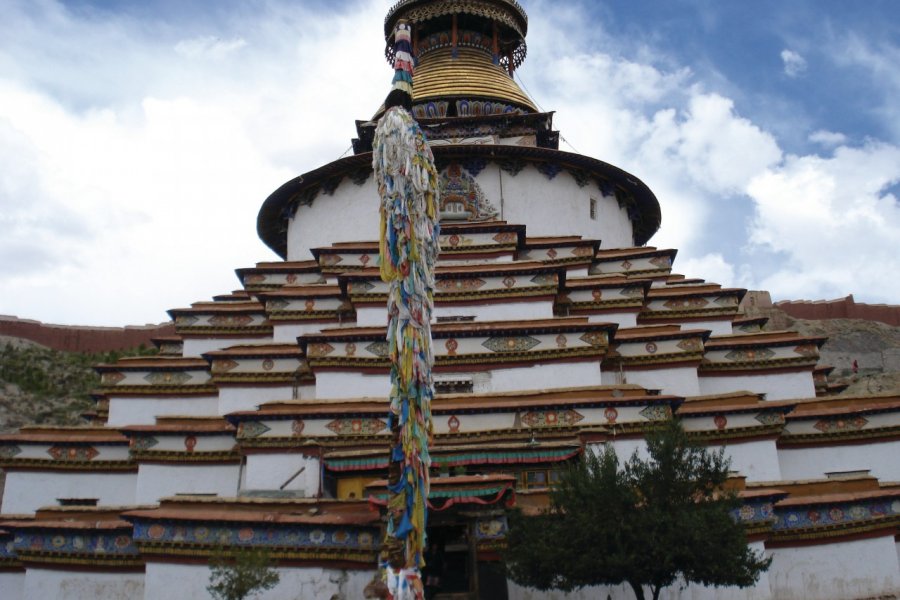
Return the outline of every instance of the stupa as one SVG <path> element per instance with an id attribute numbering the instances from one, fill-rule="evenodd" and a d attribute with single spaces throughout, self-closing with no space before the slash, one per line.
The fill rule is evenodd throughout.
<path id="1" fill-rule="evenodd" d="M 401 18 L 412 25 L 414 117 L 426 133 L 441 178 L 441 252 L 436 274 L 434 339 L 435 379 L 429 537 L 445 551 L 444 599 L 632 598 L 625 587 L 583 590 L 566 596 L 526 590 L 506 580 L 499 563 L 508 526 L 505 507 L 543 507 L 562 467 L 608 443 L 623 457 L 643 447 L 644 434 L 674 414 L 695 439 L 729 454 L 744 505 L 735 516 L 746 526 L 751 546 L 775 558 L 769 571 L 749 589 L 674 586 L 665 598 L 818 599 L 893 597 L 900 593 L 897 537 L 900 511 L 900 396 L 835 396 L 817 354 L 825 339 L 765 329 L 765 320 L 744 317 L 739 306 L 745 291 L 675 274 L 675 250 L 646 245 L 661 225 L 660 202 L 639 178 L 601 160 L 560 150 L 551 112 L 541 112 L 512 76 L 526 56 L 527 15 L 515 0 L 400 0 L 383 22 L 389 61 L 393 28 Z M 170 311 L 178 335 L 157 340 L 159 354 L 101 365 L 96 408 L 85 427 L 28 427 L 0 438 L 0 465 L 8 472 L 0 519 L 0 598 L 14 599 L 206 598 L 209 556 L 218 546 L 265 547 L 279 566 L 280 583 L 260 598 L 359 599 L 375 575 L 382 530 L 389 442 L 386 286 L 378 270 L 378 197 L 372 172 L 372 143 L 380 110 L 358 122 L 353 154 L 289 180 L 264 201 L 258 217 L 258 234 L 282 259 L 236 270 L 242 289 Z"/>

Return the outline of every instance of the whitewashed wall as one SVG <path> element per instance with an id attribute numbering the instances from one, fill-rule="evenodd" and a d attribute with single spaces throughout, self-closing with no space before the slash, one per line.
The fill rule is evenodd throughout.
<path id="1" fill-rule="evenodd" d="M 593 182 L 582 188 L 568 172 L 561 172 L 551 181 L 529 165 L 515 177 L 501 171 L 497 165 L 491 163 L 475 179 L 487 198 L 501 213 L 500 218 L 511 223 L 527 224 L 529 236 L 561 236 L 580 235 L 586 238 L 602 240 L 604 249 L 633 246 L 631 222 L 613 197 L 604 197 Z M 288 227 L 288 260 L 305 260 L 311 258 L 310 248 L 326 247 L 338 242 L 376 240 L 378 235 L 378 195 L 372 176 L 360 187 L 345 178 L 330 197 L 320 194 L 309 206 L 299 206 Z M 590 198 L 597 199 L 597 219 L 590 219 Z"/>
<path id="2" fill-rule="evenodd" d="M 756 393 L 765 393 L 767 400 L 776 400 L 806 398 L 815 397 L 815 390 L 811 372 L 802 372 L 798 373 L 788 373 L 749 375 L 719 376 L 699 376 L 700 395 L 708 395 L 746 390 Z"/>
<path id="3" fill-rule="evenodd" d="M 594 323 L 616 323 L 621 328 L 629 328 L 637 326 L 637 313 L 631 312 L 612 312 L 610 313 L 606 313 L 588 316 L 588 321 Z"/>
<path id="4" fill-rule="evenodd" d="M 614 385 L 618 383 L 636 384 L 648 389 L 659 389 L 661 393 L 682 396 L 695 396 L 701 393 L 698 379 L 696 366 L 691 365 L 647 370 L 636 369 L 634 370 L 624 369 L 625 382 L 622 382 L 619 371 L 603 371 L 603 384 L 608 385 Z"/>
<path id="5" fill-rule="evenodd" d="M 194 416 L 218 416 L 218 398 L 214 395 L 209 396 L 163 397 L 146 396 L 125 398 L 110 396 L 109 401 L 109 414 L 107 424 L 112 427 L 131 425 L 140 425 L 155 424 L 157 416 L 189 415 Z"/>
<path id="6" fill-rule="evenodd" d="M 202 464 L 140 464 L 136 489 L 136 503 L 141 504 L 156 503 L 160 498 L 186 493 L 215 494 L 226 497 L 234 497 L 238 491 L 239 464 L 223 464 L 208 465 Z"/>
<path id="7" fill-rule="evenodd" d="M 234 412 L 255 410 L 259 405 L 276 400 L 292 400 L 294 395 L 294 387 L 290 385 L 276 386 L 266 386 L 242 387 L 227 385 L 219 387 L 218 406 L 218 414 L 224 415 Z M 297 386 L 298 397 L 309 398 L 303 394 L 304 388 L 308 395 L 314 387 L 313 385 Z"/>
<path id="8" fill-rule="evenodd" d="M 350 600 L 363 598 L 363 589 L 371 581 L 374 571 L 329 569 L 316 567 L 306 568 L 277 568 L 280 578 L 279 583 L 273 588 L 254 596 L 260 600 L 333 600 Z M 202 600 L 211 598 L 205 587 L 209 584 L 210 569 L 204 565 L 185 565 L 149 562 L 146 567 L 145 586 L 143 600 L 170 600 L 181 599 Z"/>
<path id="9" fill-rule="evenodd" d="M 271 342 L 271 338 L 258 336 L 252 336 L 248 337 L 222 337 L 200 338 L 185 338 L 183 342 L 183 347 L 182 356 L 196 358 L 207 352 L 224 349 L 233 346 L 251 344 L 262 344 Z"/>
<path id="10" fill-rule="evenodd" d="M 25 572 L 0 572 L 0 596 L 5 600 L 21 600 L 24 594 Z"/>
<path id="11" fill-rule="evenodd" d="M 120 600 L 132 600 L 142 598 L 144 591 L 144 573 L 111 573 L 30 568 L 26 571 L 23 600 Z M 191 596 L 181 596 L 176 592 L 177 588 L 170 583 L 169 598 Z"/>
<path id="12" fill-rule="evenodd" d="M 36 472 L 8 471 L 2 503 L 2 512 L 9 514 L 31 513 L 43 506 L 57 505 L 57 498 L 97 498 L 100 505 L 130 505 L 135 503 L 135 494 L 137 477 L 137 473 L 97 472 Z"/>
<path id="13" fill-rule="evenodd" d="M 725 446 L 725 455 L 731 459 L 731 469 L 745 476 L 748 482 L 757 481 L 774 481 L 783 479 L 778 458 L 778 451 L 774 440 L 756 440 L 739 443 L 731 443 Z M 709 446 L 710 451 L 717 451 L 720 446 Z"/>
<path id="14" fill-rule="evenodd" d="M 781 600 L 842 600 L 856 598 L 892 597 L 900 592 L 900 578 L 898 574 L 897 557 L 893 534 L 876 538 L 793 548 L 779 548 L 772 551 L 774 559 L 768 574 L 774 598 Z"/>
<path id="15" fill-rule="evenodd" d="M 320 475 L 320 462 L 317 458 L 305 457 L 300 454 L 251 454 L 247 456 L 244 477 L 244 484 L 247 490 L 279 490 L 283 484 L 303 467 L 304 471 L 295 477 L 284 489 L 288 491 L 300 491 L 304 497 L 315 497 L 319 491 Z"/>
<path id="16" fill-rule="evenodd" d="M 807 448 L 782 448 L 778 450 L 778 457 L 783 478 L 788 480 L 822 478 L 826 472 L 864 470 L 870 470 L 870 474 L 882 481 L 900 481 L 900 441 L 875 442 L 867 444 L 851 445 L 820 446 Z"/>

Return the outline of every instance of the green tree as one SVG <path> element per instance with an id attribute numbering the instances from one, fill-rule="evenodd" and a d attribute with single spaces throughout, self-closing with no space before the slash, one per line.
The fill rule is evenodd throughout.
<path id="1" fill-rule="evenodd" d="M 206 589 L 216 600 L 244 600 L 252 594 L 270 589 L 279 582 L 280 576 L 274 568 L 269 553 L 263 548 L 218 548 L 210 558 L 210 583 Z"/>
<path id="2" fill-rule="evenodd" d="M 512 513 L 506 560 L 510 577 L 517 583 L 542 590 L 557 589 L 568 591 L 586 586 L 629 584 L 638 599 L 645 600 L 645 585 L 655 600 L 662 589 L 681 577 L 685 581 L 711 586 L 752 586 L 771 561 L 749 550 L 743 526 L 733 516 L 741 500 L 725 487 L 730 465 L 722 450 L 714 453 L 692 443 L 678 421 L 673 421 L 647 436 L 648 459 L 642 459 L 636 453 L 622 466 L 611 446 L 607 446 L 597 455 L 587 451 L 583 460 L 565 472 L 550 494 L 550 508 L 535 516 Z"/>

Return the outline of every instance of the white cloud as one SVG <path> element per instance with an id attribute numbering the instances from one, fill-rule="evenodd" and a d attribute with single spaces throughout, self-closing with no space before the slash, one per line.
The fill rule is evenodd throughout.
<path id="1" fill-rule="evenodd" d="M 774 290 L 781 298 L 816 297 L 836 297 L 860 290 L 875 300 L 894 302 L 900 295 L 900 282 L 887 274 L 900 271 L 900 258 L 895 251 L 900 237 L 900 203 L 888 189 L 900 180 L 900 148 L 886 143 L 871 143 L 861 148 L 839 147 L 831 158 L 812 156 L 790 156 L 782 165 L 759 176 L 747 188 L 755 203 L 755 214 L 750 229 L 750 246 L 776 253 L 782 262 L 772 272 L 760 278 L 761 287 Z"/>
<path id="2" fill-rule="evenodd" d="M 807 69 L 807 61 L 798 53 L 788 49 L 782 50 L 780 55 L 783 63 L 784 72 L 788 77 L 795 78 L 803 74 Z"/>
<path id="3" fill-rule="evenodd" d="M 223 40 L 213 36 L 202 36 L 200 37 L 179 41 L 174 48 L 176 52 L 190 58 L 195 58 L 206 57 L 216 59 L 222 59 L 245 47 L 247 43 L 243 38 L 236 38 L 228 40 Z"/>
<path id="4" fill-rule="evenodd" d="M 697 257 L 689 258 L 685 260 L 677 259 L 675 266 L 675 271 L 684 275 L 689 278 L 697 277 L 712 283 L 718 283 L 725 287 L 732 287 L 738 285 L 734 266 L 729 263 L 720 253 L 710 253 Z"/>
<path id="5" fill-rule="evenodd" d="M 824 147 L 829 148 L 843 144 L 847 141 L 847 136 L 841 133 L 824 130 L 818 130 L 808 135 L 808 140 L 811 142 L 816 143 Z"/>

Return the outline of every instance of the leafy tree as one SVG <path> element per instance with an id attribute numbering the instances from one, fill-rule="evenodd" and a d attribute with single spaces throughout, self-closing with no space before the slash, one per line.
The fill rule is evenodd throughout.
<path id="1" fill-rule="evenodd" d="M 206 589 L 216 600 L 244 600 L 252 594 L 270 589 L 279 582 L 280 576 L 273 567 L 270 555 L 265 549 L 257 548 L 226 549 L 218 548 L 210 558 L 210 583 Z"/>
<path id="2" fill-rule="evenodd" d="M 645 585 L 656 600 L 661 590 L 678 579 L 713 586 L 751 586 L 772 561 L 749 550 L 743 526 L 732 516 L 741 500 L 725 487 L 730 464 L 723 451 L 711 452 L 692 443 L 678 422 L 673 421 L 647 437 L 648 459 L 641 459 L 636 452 L 622 467 L 611 445 L 596 455 L 588 451 L 582 461 L 566 471 L 550 494 L 550 507 L 536 516 L 525 516 L 518 512 L 512 513 L 506 560 L 510 577 L 519 584 L 544 590 L 557 589 L 568 591 L 589 585 L 630 585 L 639 600 L 645 600 Z"/>

